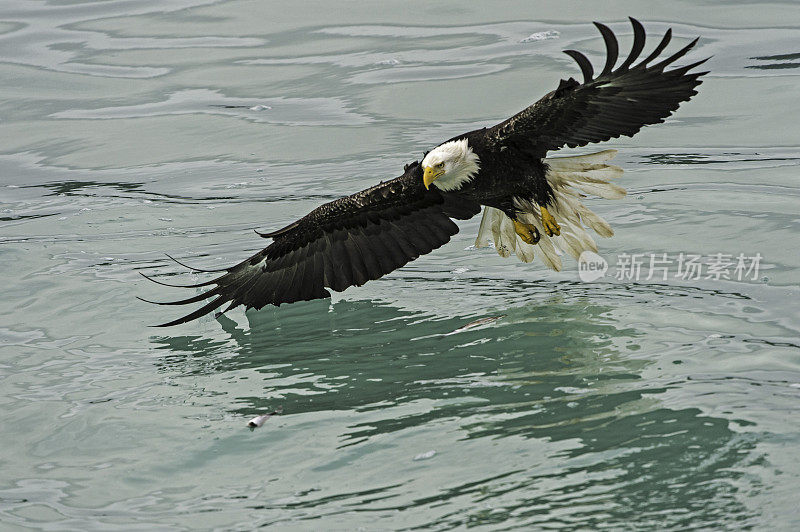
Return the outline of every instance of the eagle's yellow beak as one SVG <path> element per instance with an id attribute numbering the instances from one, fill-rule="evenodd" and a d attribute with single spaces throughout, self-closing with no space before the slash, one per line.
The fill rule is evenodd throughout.
<path id="1" fill-rule="evenodd" d="M 424 167 L 423 182 L 426 188 L 429 189 L 431 183 L 434 181 L 444 173 L 444 168 L 438 168 L 427 166 L 429 167 Z"/>

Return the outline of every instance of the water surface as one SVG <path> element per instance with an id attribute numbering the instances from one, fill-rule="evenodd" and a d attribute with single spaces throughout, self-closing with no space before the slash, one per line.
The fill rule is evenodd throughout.
<path id="1" fill-rule="evenodd" d="M 797 119 L 800 11 L 794 3 L 626 3 L 565 5 L 543 2 L 280 6 L 264 2 L 11 2 L 0 11 L 0 250 L 4 295 L 0 300 L 0 395 L 4 412 L 0 444 L 0 521 L 6 527 L 54 529 L 247 529 L 267 525 L 301 529 L 509 528 L 580 529 L 797 528 L 800 374 L 797 254 L 800 142 Z M 581 283 L 572 259 L 559 274 L 472 248 L 478 219 L 463 223 L 450 244 L 384 278 L 325 300 L 205 319 L 165 331 L 146 327 L 178 315 L 134 299 L 177 296 L 140 278 L 139 272 L 181 282 L 195 279 L 164 258 L 166 251 L 202 267 L 228 266 L 266 243 L 251 232 L 283 226 L 321 203 L 389 178 L 440 140 L 506 118 L 578 71 L 560 49 L 586 49 L 600 65 L 603 46 L 590 20 L 607 21 L 629 47 L 628 15 L 638 16 L 654 36 L 673 26 L 677 44 L 703 36 L 692 57 L 714 56 L 700 94 L 667 123 L 614 143 L 630 196 L 621 201 L 587 200 L 615 227 L 616 237 L 599 243 L 610 274 L 594 283 Z M 746 279 L 678 278 L 674 261 L 666 278 L 616 279 L 613 271 L 621 253 L 676 256 L 762 255 L 759 271 Z M 247 420 L 281 406 L 284 412 L 250 432 Z"/>

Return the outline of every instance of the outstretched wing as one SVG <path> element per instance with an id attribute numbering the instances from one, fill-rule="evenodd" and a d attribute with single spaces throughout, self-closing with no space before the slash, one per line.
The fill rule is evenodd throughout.
<path id="1" fill-rule="evenodd" d="M 191 288 L 212 287 L 201 293 L 187 299 L 157 304 L 180 305 L 196 303 L 211 298 L 209 302 L 189 314 L 159 326 L 170 326 L 187 322 L 209 313 L 228 303 L 227 310 L 240 305 L 259 309 L 267 305 L 330 297 L 325 287 L 338 291 L 376 279 L 445 244 L 459 230 L 451 218 L 467 219 L 480 212 L 480 205 L 470 200 L 424 187 L 420 164 L 407 165 L 404 175 L 350 196 L 322 205 L 301 219 L 282 229 L 262 236 L 275 239 L 270 245 L 246 260 L 230 268 L 216 271 L 225 273 L 209 281 L 184 287 Z"/>
<path id="2" fill-rule="evenodd" d="M 687 73 L 708 59 L 665 72 L 666 67 L 685 55 L 696 43 L 696 39 L 666 59 L 649 66 L 669 44 L 672 35 L 671 28 L 649 56 L 635 64 L 645 45 L 645 29 L 636 19 L 630 18 L 634 34 L 632 50 L 627 58 L 615 68 L 618 58 L 618 43 L 612 31 L 605 24 L 594 23 L 601 33 L 607 49 L 607 58 L 603 69 L 597 77 L 589 60 L 582 53 L 572 50 L 564 51 L 578 63 L 584 78 L 582 85 L 572 78 L 561 81 L 557 89 L 514 116 L 486 131 L 488 141 L 501 145 L 510 143 L 530 150 L 538 157 L 544 157 L 547 151 L 558 149 L 564 146 L 576 147 L 625 135 L 632 136 L 646 125 L 662 122 L 685 101 L 697 93 L 694 88 L 702 82 L 698 78 L 707 72 Z"/>

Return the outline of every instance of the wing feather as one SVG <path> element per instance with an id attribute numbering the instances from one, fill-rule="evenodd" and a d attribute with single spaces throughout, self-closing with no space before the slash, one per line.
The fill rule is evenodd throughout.
<path id="1" fill-rule="evenodd" d="M 584 79 L 584 83 L 587 84 L 593 80 L 594 76 L 594 69 L 589 59 L 581 52 L 574 50 L 564 50 L 564 53 L 570 56 L 576 61 L 580 68 Z"/>
<path id="2" fill-rule="evenodd" d="M 671 40 L 672 34 L 672 29 L 668 28 L 665 34 L 660 42 L 652 52 L 639 64 L 639 68 L 645 68 L 647 64 L 659 56 L 668 45 Z"/>
<path id="3" fill-rule="evenodd" d="M 544 157 L 547 152 L 566 146 L 576 147 L 621 136 L 634 136 L 643 126 L 662 122 L 684 102 L 696 94 L 695 87 L 701 83 L 698 78 L 707 72 L 688 73 L 704 61 L 666 71 L 664 69 L 684 56 L 698 43 L 696 39 L 651 67 L 646 65 L 658 58 L 671 41 L 672 31 L 668 30 L 653 51 L 644 59 L 636 63 L 645 45 L 645 30 L 639 22 L 631 18 L 634 36 L 631 50 L 626 59 L 615 69 L 619 54 L 618 42 L 611 29 L 601 23 L 595 23 L 605 43 L 607 57 L 602 71 L 595 77 L 591 63 L 582 53 L 572 50 L 564 51 L 576 61 L 585 80 L 582 84 L 573 79 L 562 80 L 557 89 L 516 115 L 486 131 L 486 140 L 495 145 L 513 145 L 527 148 L 535 157 Z"/>
<path id="4" fill-rule="evenodd" d="M 634 33 L 634 40 L 631 51 L 628 57 L 619 68 L 622 70 L 628 69 L 639 56 L 644 48 L 646 37 L 645 29 L 639 21 L 631 17 L 628 17 L 632 25 Z"/>
<path id="5" fill-rule="evenodd" d="M 619 51 L 618 42 L 612 30 L 607 26 L 596 21 L 594 24 L 598 29 L 600 31 L 606 46 L 607 56 L 605 65 L 600 75 L 603 76 L 610 74 L 618 58 Z"/>
<path id="6" fill-rule="evenodd" d="M 424 189 L 420 164 L 407 165 L 404 175 L 348 197 L 320 206 L 305 217 L 277 231 L 262 234 L 274 239 L 270 245 L 211 280 L 186 287 L 212 287 L 191 297 L 157 304 L 178 305 L 196 303 L 213 298 L 198 309 L 180 318 L 159 326 L 170 326 L 188 322 L 211 312 L 228 303 L 226 311 L 239 305 L 259 309 L 266 305 L 324 298 L 330 295 L 326 287 L 338 291 L 376 279 L 445 244 L 459 230 L 451 218 L 466 219 L 480 212 L 480 205 L 474 201 L 435 190 Z"/>

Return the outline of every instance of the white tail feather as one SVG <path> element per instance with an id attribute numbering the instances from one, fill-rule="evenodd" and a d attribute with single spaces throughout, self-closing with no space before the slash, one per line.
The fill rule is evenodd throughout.
<path id="1" fill-rule="evenodd" d="M 515 198 L 515 206 L 523 212 L 519 216 L 519 221 L 535 226 L 541 235 L 537 245 L 526 244 L 515 232 L 512 220 L 500 210 L 490 207 L 485 208 L 475 245 L 479 247 L 486 247 L 493 241 L 498 254 L 508 258 L 513 252 L 522 262 L 531 262 L 537 254 L 545 265 L 553 270 L 560 271 L 562 267 L 561 254 L 566 253 L 577 259 L 584 250 L 598 251 L 596 244 L 584 227 L 590 228 L 601 237 L 610 237 L 614 233 L 608 222 L 585 206 L 581 201 L 584 193 L 598 196 L 607 199 L 619 199 L 626 195 L 625 189 L 607 181 L 622 175 L 623 170 L 616 166 L 603 163 L 616 155 L 616 150 L 607 150 L 596 153 L 572 157 L 548 158 L 544 162 L 549 166 L 546 177 L 554 192 L 554 201 L 547 207 L 561 228 L 561 235 L 550 237 L 545 233 L 539 206 L 526 199 Z"/>
<path id="2" fill-rule="evenodd" d="M 501 256 L 506 258 L 509 257 L 514 250 L 513 243 L 514 245 L 516 235 L 513 229 L 513 224 L 509 217 L 504 216 L 494 216 L 491 225 L 491 229 L 496 249 Z M 498 211 L 502 215 L 502 211 Z"/>
<path id="3" fill-rule="evenodd" d="M 523 262 L 528 263 L 533 262 L 535 257 L 534 250 L 534 246 L 526 243 L 516 234 L 516 253 L 518 258 Z"/>
<path id="4" fill-rule="evenodd" d="M 488 247 L 490 243 L 493 243 L 494 239 L 492 229 L 491 229 L 495 215 L 495 211 L 501 212 L 497 209 L 488 206 L 484 208 L 484 212 L 475 242 L 475 246 L 478 248 Z"/>

